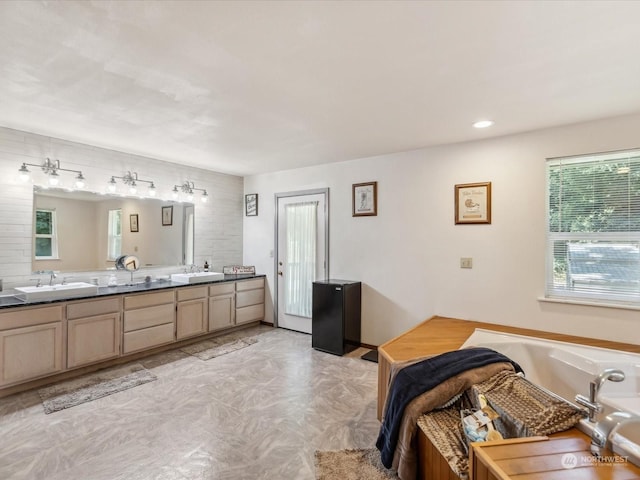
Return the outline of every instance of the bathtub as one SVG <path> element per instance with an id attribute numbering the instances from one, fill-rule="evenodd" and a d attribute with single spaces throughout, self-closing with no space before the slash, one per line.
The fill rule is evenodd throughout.
<path id="1" fill-rule="evenodd" d="M 600 390 L 598 400 L 605 409 L 598 419 L 614 411 L 624 411 L 640 416 L 640 355 L 621 351 L 582 345 L 481 329 L 476 329 L 461 347 L 478 346 L 490 348 L 507 356 L 518 363 L 523 369 L 528 380 L 575 404 L 575 397 L 578 393 L 589 397 L 589 384 L 599 373 L 608 368 L 621 369 L 625 374 L 625 380 L 621 382 L 606 381 Z M 640 423 L 624 425 L 613 438 L 614 450 L 621 455 L 627 455 L 631 461 L 640 463 Z M 585 419 L 577 427 L 588 435 L 592 433 L 593 425 Z"/>

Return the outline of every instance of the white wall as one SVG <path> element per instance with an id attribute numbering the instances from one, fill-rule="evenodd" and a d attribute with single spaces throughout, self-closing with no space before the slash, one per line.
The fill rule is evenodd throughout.
<path id="1" fill-rule="evenodd" d="M 545 158 L 639 147 L 640 115 L 628 116 L 488 140 L 418 150 L 245 178 L 245 193 L 259 193 L 259 217 L 244 217 L 244 263 L 268 274 L 269 291 L 273 292 L 274 264 L 269 252 L 274 250 L 274 193 L 324 187 L 330 187 L 330 277 L 363 281 L 362 343 L 379 345 L 429 317 L 439 315 L 640 344 L 640 316 L 639 311 L 541 302 L 545 280 L 545 215 L 546 201 Z M 492 181 L 492 225 L 454 225 L 454 184 Z M 378 181 L 378 217 L 353 217 L 351 213 L 351 184 Z M 459 269 L 459 257 L 473 257 L 473 270 Z"/>
<path id="2" fill-rule="evenodd" d="M 47 157 L 60 160 L 62 168 L 81 170 L 87 180 L 86 190 L 103 192 L 112 175 L 122 176 L 128 171 L 136 171 L 141 179 L 154 180 L 160 198 L 170 199 L 173 186 L 189 180 L 195 182 L 195 187 L 206 189 L 209 195 L 209 202 L 204 204 L 195 198 L 195 262 L 202 266 L 207 259 L 214 270 L 221 270 L 224 265 L 242 263 L 243 178 L 180 165 L 63 140 L 0 127 L 0 258 L 0 276 L 8 287 L 27 283 L 31 277 L 32 250 L 33 186 L 19 181 L 18 169 L 23 162 L 41 165 Z M 35 179 L 40 180 L 45 178 L 38 167 L 29 167 Z M 61 172 L 59 176 L 70 185 L 75 176 L 68 172 Z M 174 225 L 182 220 L 174 209 Z M 147 229 L 147 222 L 141 218 L 141 228 Z M 128 230 L 129 218 L 127 214 L 124 219 Z M 156 222 L 160 224 L 160 212 Z"/>

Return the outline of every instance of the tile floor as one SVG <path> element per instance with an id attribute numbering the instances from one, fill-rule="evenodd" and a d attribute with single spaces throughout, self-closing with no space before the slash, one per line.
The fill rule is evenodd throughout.
<path id="1" fill-rule="evenodd" d="M 0 399 L 0 479 L 93 480 L 198 480 L 229 479 L 314 480 L 314 450 L 372 447 L 377 437 L 379 423 L 376 418 L 377 365 L 355 355 L 340 357 L 313 350 L 310 335 L 262 326 L 243 331 L 248 335 L 258 335 L 258 343 L 206 362 L 175 349 L 137 362 L 154 372 L 158 380 L 100 399 L 45 416 L 36 390 Z"/>

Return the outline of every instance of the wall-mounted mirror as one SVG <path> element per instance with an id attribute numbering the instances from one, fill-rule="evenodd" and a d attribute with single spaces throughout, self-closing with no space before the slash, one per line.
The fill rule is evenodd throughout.
<path id="1" fill-rule="evenodd" d="M 34 187 L 33 242 L 32 270 L 79 271 L 94 271 L 114 268 L 116 259 L 125 253 L 139 257 L 141 267 L 170 266 L 193 263 L 194 219 L 194 206 L 157 199 L 111 196 L 90 192 Z"/>

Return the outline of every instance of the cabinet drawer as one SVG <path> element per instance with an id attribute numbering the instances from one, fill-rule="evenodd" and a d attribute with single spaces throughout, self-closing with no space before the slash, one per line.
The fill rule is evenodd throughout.
<path id="1" fill-rule="evenodd" d="M 242 291 L 256 289 L 264 288 L 264 278 L 255 279 L 236 282 L 236 291 Z"/>
<path id="2" fill-rule="evenodd" d="M 61 304 L 56 306 L 46 307 L 12 309 L 12 311 L 0 314 L 0 330 L 4 330 L 14 328 L 47 323 L 51 322 L 62 321 L 63 315 L 63 308 Z"/>
<path id="3" fill-rule="evenodd" d="M 123 353 L 128 353 L 172 342 L 174 341 L 174 326 L 172 322 L 171 324 L 160 325 L 131 332 L 125 333 L 123 336 Z"/>
<path id="4" fill-rule="evenodd" d="M 134 296 L 126 296 L 124 299 L 124 306 L 125 310 L 133 309 L 164 304 L 174 302 L 174 290 L 170 290 L 157 293 L 136 295 Z"/>
<path id="5" fill-rule="evenodd" d="M 181 288 L 177 289 L 177 301 L 183 301 L 207 297 L 208 293 L 206 285 L 201 287 L 187 288 Z"/>
<path id="6" fill-rule="evenodd" d="M 236 324 L 246 323 L 247 322 L 260 320 L 264 319 L 264 304 L 259 304 L 236 309 Z"/>
<path id="7" fill-rule="evenodd" d="M 175 317 L 175 310 L 173 304 L 165 304 L 136 310 L 124 311 L 124 331 L 127 332 L 141 329 L 163 324 L 169 323 L 173 324 Z"/>
<path id="8" fill-rule="evenodd" d="M 232 293 L 235 291 L 235 286 L 234 282 L 229 282 L 227 283 L 223 283 L 209 286 L 209 295 L 214 296 Z"/>
<path id="9" fill-rule="evenodd" d="M 255 290 L 241 291 L 236 294 L 236 307 L 239 308 L 264 303 L 264 289 L 257 289 Z"/>
<path id="10" fill-rule="evenodd" d="M 117 298 L 111 298 L 100 300 L 95 300 L 78 303 L 68 304 L 67 307 L 67 319 L 71 320 L 72 319 L 87 317 L 101 315 L 111 313 L 116 313 L 120 311 L 120 298 L 116 297 Z"/>

